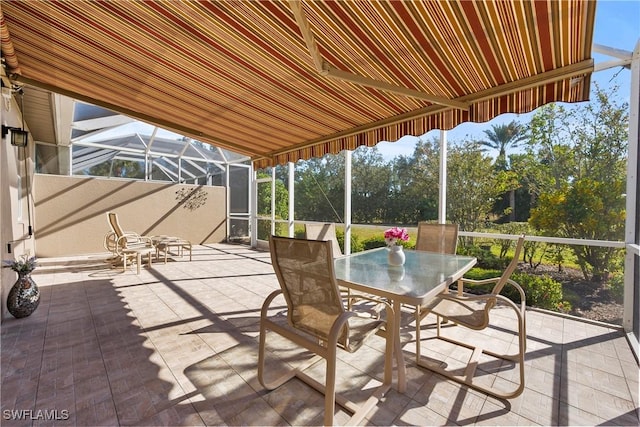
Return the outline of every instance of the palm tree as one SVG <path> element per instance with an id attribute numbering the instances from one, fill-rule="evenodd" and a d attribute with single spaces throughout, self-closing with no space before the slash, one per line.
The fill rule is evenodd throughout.
<path id="1" fill-rule="evenodd" d="M 495 161 L 495 169 L 503 171 L 508 171 L 508 166 L 506 152 L 508 148 L 516 148 L 522 142 L 528 138 L 527 128 L 516 121 L 512 121 L 505 125 L 492 125 L 492 129 L 484 131 L 488 139 L 479 141 L 479 144 L 485 147 L 485 151 L 492 149 L 498 151 L 498 156 Z M 510 190 L 509 195 L 509 204 L 510 208 L 509 221 L 513 221 L 515 217 L 515 190 Z"/>
<path id="2" fill-rule="evenodd" d="M 507 148 L 515 148 L 528 137 L 526 127 L 515 121 L 512 121 L 505 125 L 492 125 L 492 129 L 486 130 L 484 132 L 487 136 L 488 140 L 477 141 L 483 146 L 487 148 L 485 150 L 491 149 L 499 151 L 495 164 L 503 170 L 507 170 L 506 152 Z"/>

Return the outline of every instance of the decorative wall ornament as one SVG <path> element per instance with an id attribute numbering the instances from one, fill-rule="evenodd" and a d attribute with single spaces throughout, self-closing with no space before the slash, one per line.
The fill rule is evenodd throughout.
<path id="1" fill-rule="evenodd" d="M 206 202 L 208 196 L 206 191 L 201 188 L 193 189 L 183 188 L 176 191 L 176 200 L 181 204 L 183 208 L 193 211 L 203 206 Z"/>

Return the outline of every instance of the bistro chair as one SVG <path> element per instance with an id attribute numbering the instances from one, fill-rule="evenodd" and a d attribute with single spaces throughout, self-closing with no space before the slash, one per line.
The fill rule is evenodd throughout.
<path id="1" fill-rule="evenodd" d="M 368 314 L 345 309 L 338 287 L 335 275 L 331 242 L 270 236 L 271 261 L 281 288 L 269 295 L 263 304 L 261 312 L 258 373 L 259 382 L 268 390 L 273 390 L 294 377 L 299 379 L 325 395 L 324 425 L 333 426 L 335 402 L 353 414 L 348 424 L 358 424 L 391 387 L 394 328 L 393 323 L 393 309 L 386 303 L 386 321 L 374 318 Z M 361 348 L 366 339 L 376 334 L 382 328 L 386 339 L 383 381 L 365 402 L 359 405 L 336 393 L 337 349 L 354 352 Z M 268 382 L 265 378 L 265 360 L 267 331 L 274 332 L 316 355 L 303 366 L 291 369 L 278 378 Z M 325 384 L 303 372 L 322 359 L 326 360 Z M 280 312 L 269 315 L 270 307 L 275 298 L 282 294 L 286 302 L 286 313 Z"/>
<path id="2" fill-rule="evenodd" d="M 419 222 L 418 227 L 415 249 L 425 251 L 443 253 L 455 254 L 457 246 L 459 228 L 457 224 L 438 224 Z"/>
<path id="3" fill-rule="evenodd" d="M 336 229 L 334 223 L 316 223 L 312 224 L 305 224 L 305 238 L 311 240 L 330 241 L 332 245 L 332 249 L 334 258 L 337 257 L 343 256 L 343 253 L 337 239 Z M 341 295 L 349 302 L 349 308 L 354 301 L 351 297 L 351 293 L 350 289 L 341 288 Z"/>
<path id="4" fill-rule="evenodd" d="M 458 224 L 439 224 L 423 222 L 419 222 L 415 250 L 451 254 L 456 254 L 459 228 Z M 416 358 L 420 361 L 421 353 L 421 323 L 423 319 L 428 313 L 417 306 L 415 313 L 416 335 Z M 447 288 L 446 292 L 450 292 Z"/>
<path id="5" fill-rule="evenodd" d="M 327 240 L 331 242 L 334 257 L 342 256 L 343 254 L 337 239 L 335 224 L 333 223 L 317 223 L 313 224 L 305 224 L 305 238 L 311 240 Z"/>
<path id="6" fill-rule="evenodd" d="M 504 399 L 516 397 L 521 394 L 524 389 L 524 359 L 526 348 L 526 297 L 522 287 L 510 278 L 517 266 L 525 238 L 523 234 L 518 239 L 513 259 L 500 277 L 486 279 L 482 280 L 462 279 L 458 282 L 459 292 L 455 293 L 444 292 L 437 295 L 427 305 L 417 308 L 422 312 L 435 314 L 437 318 L 436 326 L 437 330 L 436 339 L 440 339 L 472 350 L 470 357 L 463 374 L 459 375 L 433 363 L 424 363 L 421 358 L 417 360 L 418 365 L 434 371 L 446 377 L 496 397 Z M 440 318 L 446 319 L 457 325 L 474 330 L 481 331 L 490 327 L 490 314 L 497 306 L 514 312 L 517 334 L 517 346 L 518 352 L 514 354 L 506 354 L 483 347 L 489 345 L 492 338 L 477 346 L 442 335 Z M 519 379 L 518 386 L 515 390 L 508 392 L 478 382 L 474 375 L 480 359 L 484 354 L 519 365 Z M 466 294 L 460 291 L 463 284 L 483 285 L 494 283 L 492 290 L 489 294 L 475 295 Z M 506 285 L 512 286 L 520 296 L 520 304 L 518 305 L 500 293 Z"/>

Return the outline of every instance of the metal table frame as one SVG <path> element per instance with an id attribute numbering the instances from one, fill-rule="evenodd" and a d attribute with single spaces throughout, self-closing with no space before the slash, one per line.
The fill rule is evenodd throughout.
<path id="1" fill-rule="evenodd" d="M 445 290 L 475 265 L 478 260 L 474 257 L 409 250 L 405 249 L 406 261 L 404 265 L 399 267 L 387 265 L 387 248 L 379 248 L 341 257 L 335 259 L 335 272 L 340 286 L 375 295 L 392 301 L 396 326 L 394 348 L 398 366 L 398 392 L 406 391 L 406 368 L 400 344 L 400 329 L 401 305 L 421 306 L 437 294 Z"/>

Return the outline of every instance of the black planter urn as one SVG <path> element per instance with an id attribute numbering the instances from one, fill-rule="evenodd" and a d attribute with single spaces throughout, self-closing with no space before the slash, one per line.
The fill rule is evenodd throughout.
<path id="1" fill-rule="evenodd" d="M 17 280 L 9 292 L 7 299 L 7 309 L 14 317 L 19 318 L 27 317 L 33 313 L 39 305 L 40 299 L 40 292 L 35 282 L 29 273 L 20 274 Z"/>

